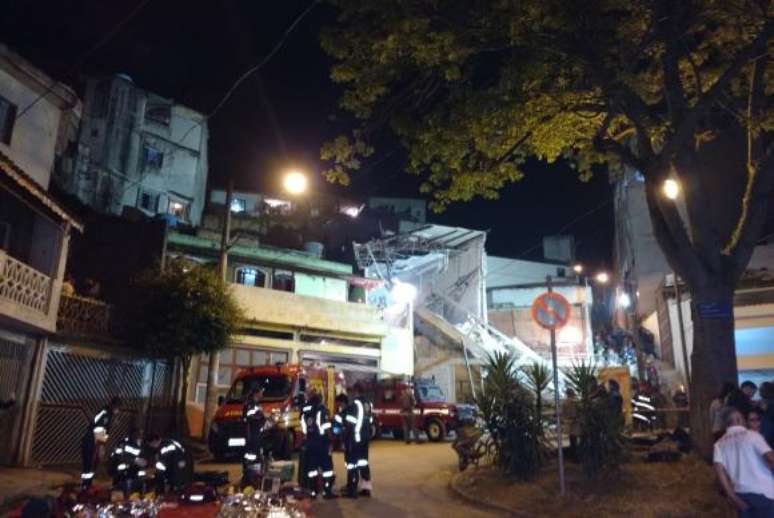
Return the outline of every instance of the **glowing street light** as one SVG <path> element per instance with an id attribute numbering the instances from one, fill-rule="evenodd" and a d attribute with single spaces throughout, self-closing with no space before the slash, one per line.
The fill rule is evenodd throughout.
<path id="1" fill-rule="evenodd" d="M 627 292 L 623 292 L 619 294 L 618 298 L 618 302 L 619 306 L 625 309 L 629 307 L 631 304 L 631 299 Z"/>
<path id="2" fill-rule="evenodd" d="M 600 272 L 595 276 L 595 280 L 601 284 L 605 284 L 609 282 L 610 278 L 609 279 L 609 274 L 606 272 Z"/>
<path id="3" fill-rule="evenodd" d="M 680 185 L 676 180 L 672 179 L 666 179 L 663 185 L 663 190 L 664 194 L 667 198 L 671 200 L 675 200 L 678 196 L 680 191 Z"/>
<path id="4" fill-rule="evenodd" d="M 283 184 L 284 188 L 288 193 L 296 195 L 304 193 L 307 189 L 307 178 L 302 172 L 294 170 L 286 174 L 283 180 Z"/>
<path id="5" fill-rule="evenodd" d="M 573 270 L 576 274 L 580 274 L 582 273 L 584 269 L 582 264 L 578 263 L 573 266 Z"/>
<path id="6" fill-rule="evenodd" d="M 399 281 L 394 281 L 391 291 L 394 302 L 401 304 L 409 304 L 413 302 L 417 295 L 417 290 L 413 285 Z"/>

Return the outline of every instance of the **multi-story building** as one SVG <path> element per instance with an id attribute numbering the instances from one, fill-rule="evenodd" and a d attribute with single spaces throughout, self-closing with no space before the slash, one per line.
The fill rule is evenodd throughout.
<path id="1" fill-rule="evenodd" d="M 208 130 L 206 116 L 191 109 L 138 87 L 130 78 L 123 74 L 107 78 L 88 80 L 75 169 L 65 172 L 55 179 L 65 190 L 76 195 L 84 203 L 104 213 L 121 214 L 128 208 L 134 208 L 149 216 L 164 215 L 172 221 L 193 225 L 199 225 L 204 206 L 208 168 Z"/>
<path id="2" fill-rule="evenodd" d="M 219 353 L 218 392 L 225 395 L 239 369 L 248 366 L 287 363 L 334 365 L 345 373 L 348 385 L 363 376 L 373 378 L 384 373 L 410 375 L 413 371 L 413 336 L 408 322 L 392 323 L 385 319 L 385 308 L 367 304 L 368 292 L 381 283 L 353 276 L 352 265 L 328 261 L 315 254 L 296 250 L 276 248 L 240 239 L 230 248 L 227 274 L 231 290 L 246 317 L 239 335 L 234 338 L 231 347 Z M 171 231 L 167 238 L 167 260 L 178 258 L 202 263 L 217 261 L 220 244 L 218 240 L 193 234 Z M 208 362 L 207 357 L 199 357 L 193 361 L 190 384 L 189 419 L 192 431 L 201 430 L 201 418 L 206 389 Z"/>
<path id="3" fill-rule="evenodd" d="M 593 301 L 592 288 L 584 281 L 576 276 L 571 267 L 561 264 L 488 256 L 487 261 L 486 289 L 489 323 L 507 336 L 518 339 L 547 360 L 551 359 L 550 332 L 534 322 L 530 311 L 534 300 L 547 290 L 547 277 L 552 276 L 552 290 L 564 296 L 571 305 L 570 321 L 557 332 L 557 362 L 563 368 L 582 361 L 589 362 L 593 353 L 593 340 L 591 320 L 591 310 Z"/>
<path id="4" fill-rule="evenodd" d="M 677 280 L 655 238 L 647 206 L 642 175 L 635 171 L 628 171 L 617 180 L 615 188 L 615 287 L 619 294 L 626 294 L 627 307 L 619 307 L 619 322 L 625 322 L 622 313 L 629 313 L 628 326 L 641 325 L 653 335 L 657 360 L 664 383 L 672 388 L 685 384 L 689 373 L 693 341 L 691 314 L 691 296 L 685 285 L 677 278 L 678 291 L 674 289 Z M 774 280 L 771 275 L 771 269 L 774 264 L 774 243 L 759 243 L 736 290 L 734 304 L 737 363 L 740 379 L 770 379 L 774 373 Z M 774 228 L 773 213 L 768 219 L 768 227 Z M 681 301 L 679 312 L 676 296 L 679 292 Z M 678 203 L 678 209 L 684 211 L 682 204 Z"/>
<path id="5" fill-rule="evenodd" d="M 48 339 L 55 331 L 71 230 L 83 231 L 81 224 L 68 214 L 47 192 L 52 169 L 67 147 L 67 137 L 79 115 L 79 99 L 69 87 L 55 81 L 4 46 L 0 45 L 0 400 L 16 398 L 16 404 L 5 414 L 0 426 L 0 463 L 19 462 L 24 442 L 28 441 L 35 401 L 27 389 L 39 374 L 39 360 Z"/>

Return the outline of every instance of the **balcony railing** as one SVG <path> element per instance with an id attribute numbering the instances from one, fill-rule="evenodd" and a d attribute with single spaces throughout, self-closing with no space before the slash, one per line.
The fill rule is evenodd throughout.
<path id="1" fill-rule="evenodd" d="M 89 337 L 108 339 L 112 338 L 111 334 L 113 330 L 112 313 L 112 306 L 96 299 L 88 298 L 75 295 L 69 295 L 61 294 L 57 323 L 57 333 L 70 336 Z"/>
<path id="2" fill-rule="evenodd" d="M 52 281 L 50 277 L 23 263 L 11 257 L 5 252 L 0 249 L 0 297 L 24 307 L 39 312 L 44 315 L 48 312 L 51 293 Z"/>

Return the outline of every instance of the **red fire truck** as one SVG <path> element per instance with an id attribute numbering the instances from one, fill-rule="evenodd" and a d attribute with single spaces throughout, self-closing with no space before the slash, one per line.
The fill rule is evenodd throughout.
<path id="1" fill-rule="evenodd" d="M 430 441 L 442 441 L 447 433 L 456 429 L 461 417 L 473 413 L 473 407 L 469 405 L 460 405 L 448 402 L 441 388 L 431 380 L 416 380 L 414 386 L 414 391 L 417 404 L 414 411 L 416 416 L 416 424 L 419 429 L 425 431 Z M 391 432 L 395 438 L 402 438 L 403 434 L 401 412 L 401 401 L 403 393 L 407 390 L 411 390 L 409 384 L 395 380 L 385 380 L 369 386 L 370 397 L 373 402 L 373 411 L 377 436 L 384 432 Z"/>
<path id="2" fill-rule="evenodd" d="M 331 368 L 281 364 L 280 365 L 248 368 L 239 372 L 231 388 L 221 403 L 213 420 L 209 435 L 209 449 L 216 459 L 225 459 L 242 453 L 246 441 L 242 419 L 243 404 L 247 396 L 258 386 L 263 387 L 263 398 L 260 402 L 264 412 L 276 423 L 269 436 L 270 447 L 276 458 L 289 459 L 292 452 L 301 445 L 303 438 L 300 428 L 298 403 L 300 395 L 304 394 L 310 387 L 317 388 L 332 415 L 335 409 L 335 396 L 345 391 L 343 374 Z"/>

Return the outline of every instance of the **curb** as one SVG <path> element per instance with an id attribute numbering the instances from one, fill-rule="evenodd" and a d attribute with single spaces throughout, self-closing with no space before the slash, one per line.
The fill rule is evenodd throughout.
<path id="1" fill-rule="evenodd" d="M 457 496 L 468 503 L 499 513 L 505 513 L 506 515 L 518 517 L 528 517 L 533 515 L 525 514 L 514 510 L 503 505 L 482 499 L 463 489 L 460 484 L 466 472 L 461 472 L 453 474 L 448 485 L 450 490 Z"/>

